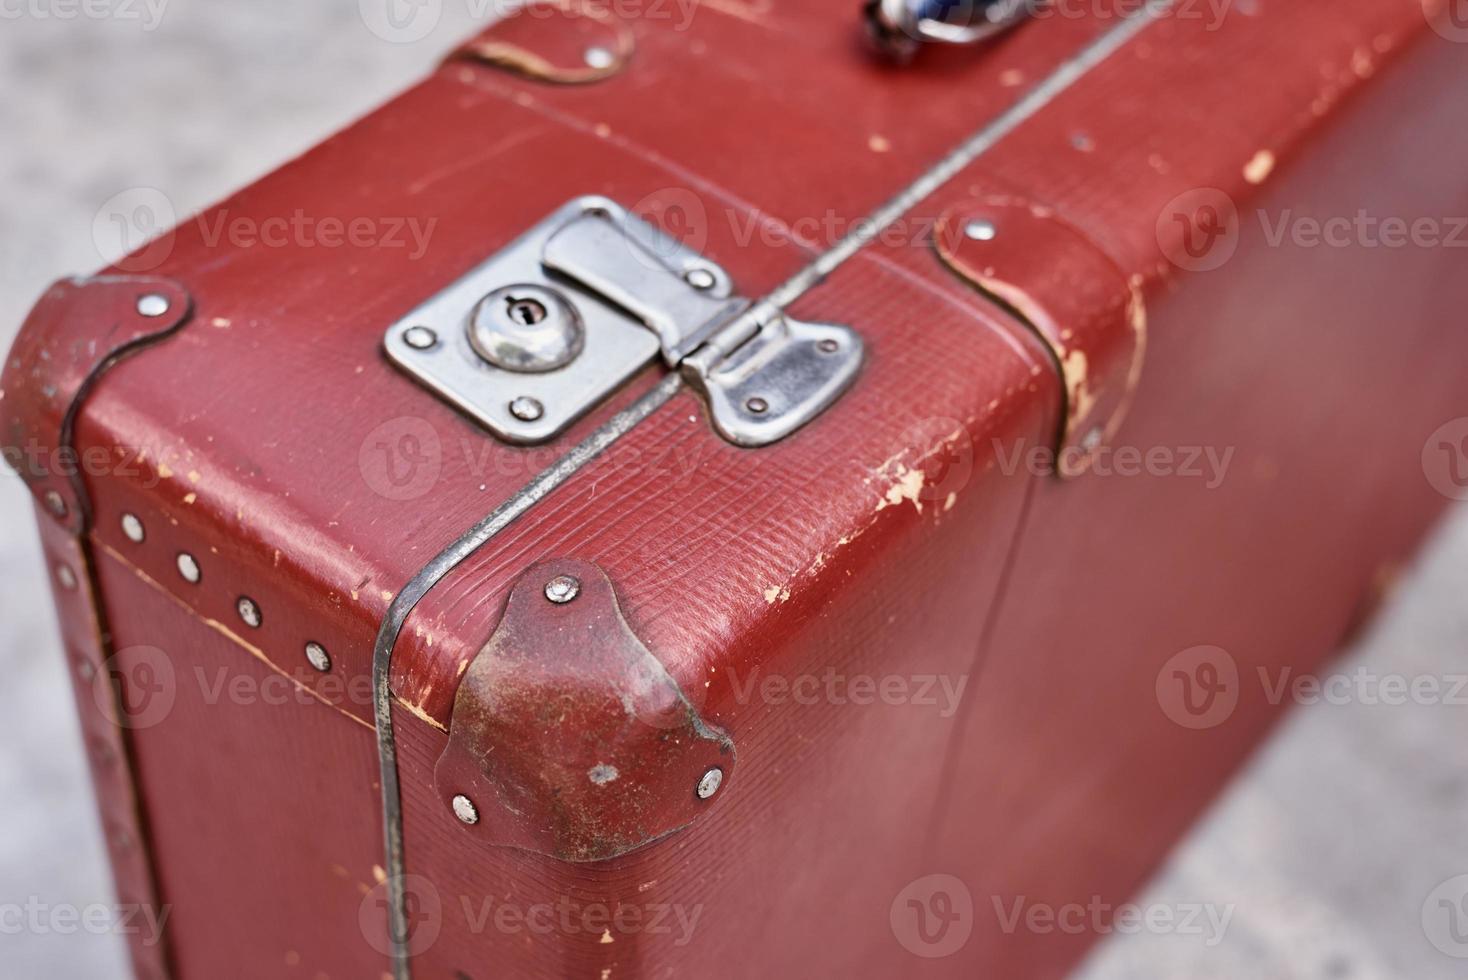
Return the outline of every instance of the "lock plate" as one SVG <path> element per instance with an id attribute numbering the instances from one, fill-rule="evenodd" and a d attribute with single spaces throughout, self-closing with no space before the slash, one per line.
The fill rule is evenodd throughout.
<path id="1" fill-rule="evenodd" d="M 553 438 L 657 358 L 661 347 L 656 336 L 605 301 L 556 279 L 541 263 L 546 243 L 563 226 L 589 212 L 620 207 L 602 198 L 584 198 L 573 201 L 393 325 L 386 335 L 386 352 L 399 367 L 507 442 L 533 445 Z M 476 352 L 470 336 L 471 318 L 482 300 L 496 290 L 522 284 L 553 291 L 574 307 L 583 327 L 583 345 L 578 356 L 559 368 L 547 371 L 511 371 L 490 362 Z M 432 343 L 425 347 L 420 327 L 432 332 Z M 683 249 L 669 238 L 667 248 Z"/>
<path id="2" fill-rule="evenodd" d="M 603 197 L 581 197 L 564 206 L 500 252 L 392 325 L 385 339 L 387 354 L 399 367 L 509 443 L 533 444 L 552 439 L 660 356 L 669 367 L 681 370 L 707 399 L 715 429 L 737 445 L 760 446 L 784 437 L 827 408 L 853 379 L 862 359 L 861 338 L 844 326 L 798 322 L 774 307 L 735 296 L 730 278 L 722 268 Z"/>

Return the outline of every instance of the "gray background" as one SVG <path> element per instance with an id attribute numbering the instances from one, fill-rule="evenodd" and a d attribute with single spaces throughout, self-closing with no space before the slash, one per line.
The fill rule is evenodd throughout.
<path id="1" fill-rule="evenodd" d="M 248 182 L 412 82 L 472 27 L 471 0 L 446 0 L 437 28 L 415 43 L 387 43 L 366 30 L 355 0 L 168 0 L 156 25 L 142 0 L 115 3 L 115 16 L 64 18 L 78 0 L 8 0 L 0 25 L 0 344 L 6 346 L 32 301 L 59 274 L 90 272 L 112 257 L 107 236 L 93 236 L 98 209 L 117 193 L 138 187 L 159 188 L 184 216 Z M 1429 944 L 1421 924 L 1424 902 L 1439 883 L 1467 871 L 1468 711 L 1452 706 L 1373 707 L 1359 704 L 1300 708 L 1176 855 L 1141 903 L 1166 906 L 1202 901 L 1236 908 L 1224 940 L 1211 948 L 1197 936 L 1134 934 L 1103 943 L 1081 973 L 1085 980 L 1120 980 L 1127 977 L 1446 978 L 1468 974 L 1468 961 L 1452 959 Z M 113 901 L 27 500 L 17 478 L 0 474 L 0 672 L 0 712 L 8 735 L 0 746 L 0 902 L 82 906 Z M 1463 602 L 1468 516 L 1458 508 L 1435 537 L 1378 623 L 1338 669 L 1439 676 L 1464 672 L 1468 606 Z M 124 976 L 120 944 L 114 937 L 27 930 L 0 936 L 0 976 L 101 979 Z"/>

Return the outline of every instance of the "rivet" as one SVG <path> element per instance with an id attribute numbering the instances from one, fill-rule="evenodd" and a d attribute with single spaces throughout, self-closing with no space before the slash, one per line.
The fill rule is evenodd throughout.
<path id="1" fill-rule="evenodd" d="M 137 312 L 144 317 L 153 318 L 165 315 L 171 307 L 170 301 L 165 296 L 155 293 L 150 293 L 139 298 L 136 305 Z"/>
<path id="2" fill-rule="evenodd" d="M 1093 428 L 1087 432 L 1081 441 L 1082 448 L 1088 453 L 1093 453 L 1099 448 L 1104 440 L 1104 432 L 1102 428 L 1098 426 Z"/>
<path id="3" fill-rule="evenodd" d="M 403 340 L 408 346 L 416 350 L 428 350 L 437 344 L 438 337 L 435 331 L 427 327 L 421 326 L 413 326 L 403 333 Z"/>
<path id="4" fill-rule="evenodd" d="M 965 226 L 964 233 L 967 238 L 977 241 L 992 241 L 997 235 L 997 230 L 992 222 L 981 219 L 970 220 Z"/>
<path id="5" fill-rule="evenodd" d="M 833 339 L 826 339 L 819 342 L 818 349 L 825 353 L 834 353 L 838 351 L 840 347 L 839 342 Z"/>
<path id="6" fill-rule="evenodd" d="M 595 45 L 584 52 L 585 63 L 590 67 L 597 70 L 604 70 L 611 67 L 615 62 L 615 55 L 608 49 Z"/>
<path id="7" fill-rule="evenodd" d="M 194 557 L 187 553 L 180 553 L 177 557 L 176 562 L 178 570 L 183 579 L 192 584 L 198 584 L 202 577 L 200 567 Z"/>
<path id="8" fill-rule="evenodd" d="M 761 397 L 755 397 L 750 398 L 746 401 L 745 406 L 751 413 L 758 414 L 762 414 L 769 410 L 769 404 L 767 400 Z"/>
<path id="9" fill-rule="evenodd" d="M 329 654 L 321 644 L 314 642 L 306 643 L 305 655 L 311 666 L 320 672 L 325 673 L 330 671 L 332 666 Z"/>
<path id="10" fill-rule="evenodd" d="M 710 799 L 721 787 L 724 775 L 722 769 L 714 767 L 706 771 L 701 778 L 697 787 L 697 796 L 703 800 Z"/>
<path id="11" fill-rule="evenodd" d="M 561 575 L 550 580 L 545 587 L 544 594 L 549 601 L 556 604 L 565 604 L 571 602 L 579 595 L 581 584 L 577 578 L 569 575 Z"/>
<path id="12" fill-rule="evenodd" d="M 237 602 L 237 611 L 242 621 L 251 628 L 259 628 L 263 621 L 263 615 L 259 606 L 253 599 L 241 596 Z"/>
<path id="13" fill-rule="evenodd" d="M 685 273 L 685 281 L 696 290 L 704 291 L 714 288 L 717 284 L 717 277 L 709 269 L 696 267 Z"/>
<path id="14" fill-rule="evenodd" d="M 141 521 L 135 514 L 125 513 L 121 519 L 121 525 L 124 535 L 131 541 L 135 543 L 141 543 L 145 540 L 146 534 L 145 529 Z"/>
<path id="15" fill-rule="evenodd" d="M 71 591 L 76 589 L 78 585 L 78 581 L 75 574 L 69 566 L 63 564 L 56 567 L 56 575 L 59 583 L 66 590 Z"/>
<path id="16" fill-rule="evenodd" d="M 541 402 L 531 397 L 521 396 L 514 399 L 509 406 L 510 413 L 517 419 L 527 422 L 533 422 L 539 420 L 544 415 L 544 407 Z"/>
<path id="17" fill-rule="evenodd" d="M 460 794 L 454 797 L 452 801 L 452 808 L 455 815 L 461 822 L 467 825 L 475 825 L 479 820 L 479 813 L 473 802 L 466 795 Z"/>
<path id="18" fill-rule="evenodd" d="M 96 668 L 93 663 L 87 660 L 77 660 L 77 669 L 80 677 L 86 682 L 91 682 L 94 678 L 96 674 Z"/>
<path id="19" fill-rule="evenodd" d="M 44 496 L 44 502 L 47 509 L 54 515 L 58 517 L 64 517 L 68 512 L 68 508 L 64 499 L 59 492 L 50 489 Z"/>

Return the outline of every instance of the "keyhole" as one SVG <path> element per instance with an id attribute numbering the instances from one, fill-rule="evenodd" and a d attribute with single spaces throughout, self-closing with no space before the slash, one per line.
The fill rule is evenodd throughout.
<path id="1" fill-rule="evenodd" d="M 513 322 L 523 326 L 532 326 L 543 321 L 547 315 L 547 309 L 541 302 L 531 299 L 507 297 L 508 315 Z"/>

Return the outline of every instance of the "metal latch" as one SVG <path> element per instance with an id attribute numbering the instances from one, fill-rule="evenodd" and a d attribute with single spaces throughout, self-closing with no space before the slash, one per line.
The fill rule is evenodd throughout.
<path id="1" fill-rule="evenodd" d="M 659 357 L 705 395 L 715 429 L 732 443 L 753 447 L 775 442 L 809 422 L 838 398 L 855 377 L 863 356 L 862 340 L 846 326 L 797 321 L 775 307 L 736 296 L 724 269 L 603 197 L 583 197 L 570 202 L 516 241 L 394 324 L 386 335 L 386 352 L 403 370 L 510 443 L 533 444 L 553 438 Z"/>

